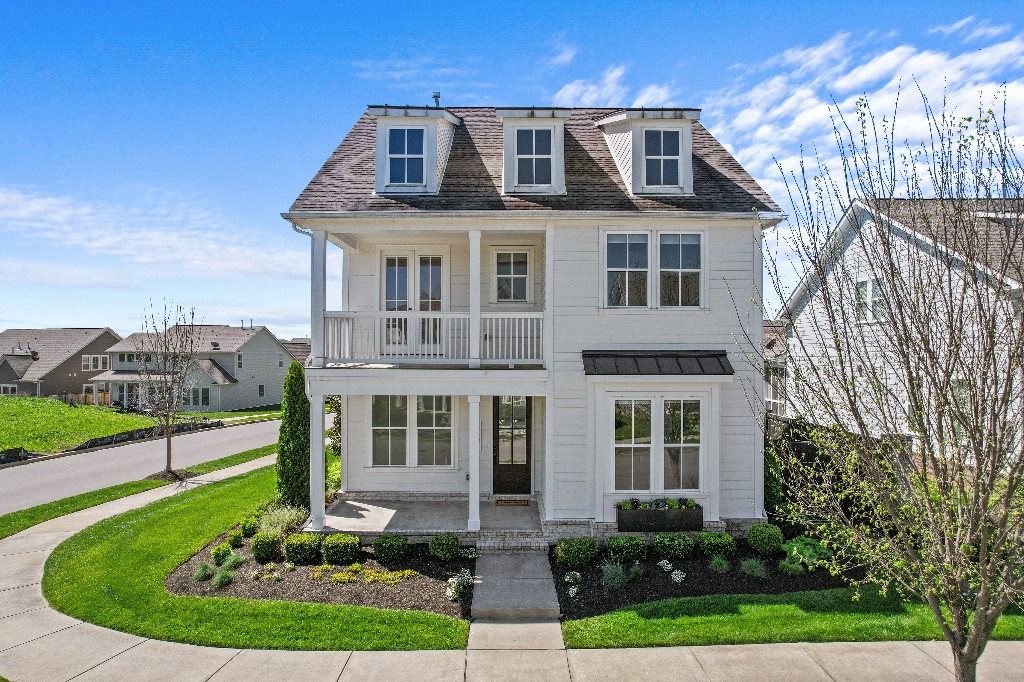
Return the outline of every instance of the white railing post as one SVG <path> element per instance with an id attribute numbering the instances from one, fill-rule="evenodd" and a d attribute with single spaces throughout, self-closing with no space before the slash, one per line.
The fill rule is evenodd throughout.
<path id="1" fill-rule="evenodd" d="M 312 367 L 323 367 L 325 363 L 324 315 L 326 304 L 326 233 L 322 231 L 313 231 L 311 242 L 311 345 Z"/>
<path id="2" fill-rule="evenodd" d="M 469 366 L 476 368 L 480 367 L 480 352 L 481 320 L 480 316 L 481 298 L 480 294 L 481 284 L 481 231 L 472 229 L 469 233 L 470 247 L 470 293 Z"/>

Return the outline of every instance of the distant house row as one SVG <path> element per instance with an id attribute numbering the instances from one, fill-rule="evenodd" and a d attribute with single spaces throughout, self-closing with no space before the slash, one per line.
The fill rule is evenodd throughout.
<path id="1" fill-rule="evenodd" d="M 143 391 L 136 352 L 140 335 L 134 334 L 124 338 L 109 328 L 50 328 L 46 329 L 10 329 L 0 333 L 0 396 L 32 396 L 56 398 L 69 402 L 132 405 L 137 403 Z M 228 411 L 281 403 L 284 378 L 293 359 L 305 363 L 310 353 L 310 339 L 298 338 L 286 341 L 277 338 L 264 326 L 197 325 L 198 350 L 197 357 L 198 378 L 189 395 L 182 398 L 186 409 L 197 411 Z"/>

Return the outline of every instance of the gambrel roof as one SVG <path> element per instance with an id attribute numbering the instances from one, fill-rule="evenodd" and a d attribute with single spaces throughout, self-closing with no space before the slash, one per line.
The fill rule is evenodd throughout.
<path id="1" fill-rule="evenodd" d="M 631 196 L 625 185 L 597 121 L 622 109 L 573 109 L 565 123 L 564 154 L 566 195 L 510 195 L 502 193 L 503 149 L 503 127 L 494 107 L 450 107 L 445 110 L 461 120 L 456 130 L 438 195 L 377 195 L 374 191 L 377 122 L 369 112 L 364 113 L 291 207 L 291 212 L 383 211 L 387 212 L 512 210 L 521 211 L 542 211 L 549 210 L 643 212 L 648 211 L 777 212 L 780 208 L 734 158 L 698 121 L 692 124 L 693 196 L 665 195 Z"/>

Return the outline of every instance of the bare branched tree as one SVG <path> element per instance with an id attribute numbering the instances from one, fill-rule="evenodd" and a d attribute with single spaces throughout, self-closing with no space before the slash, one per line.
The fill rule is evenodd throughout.
<path id="1" fill-rule="evenodd" d="M 135 356 L 141 381 L 140 398 L 149 412 L 157 419 L 166 443 L 166 457 L 165 472 L 173 475 L 172 458 L 172 439 L 182 406 L 183 398 L 189 395 L 197 377 L 195 363 L 199 340 L 197 336 L 198 330 L 194 322 L 194 309 L 186 310 L 182 306 L 169 305 L 165 302 L 161 311 L 152 305 L 144 317 L 142 334 L 136 335 Z"/>
<path id="2" fill-rule="evenodd" d="M 855 568 L 856 584 L 872 583 L 928 605 L 952 649 L 957 680 L 974 680 L 977 663 L 1001 615 L 1013 603 L 1020 605 L 1024 581 L 1024 332 L 1021 314 L 1021 286 L 1024 281 L 1024 172 L 1005 123 L 1005 94 L 1001 111 L 981 106 L 975 116 L 960 116 L 945 103 L 937 111 L 920 92 L 928 132 L 920 143 L 900 140 L 896 116 L 877 118 L 866 100 L 859 101 L 854 119 L 835 116 L 836 169 L 819 160 L 786 174 L 794 216 L 778 238 L 789 259 L 767 253 L 766 264 L 789 336 L 787 412 L 806 425 L 805 435 L 819 455 L 812 458 L 785 451 L 778 460 L 789 500 L 784 516 L 807 527 L 835 552 L 829 567 L 837 572 Z M 794 292 L 788 290 L 787 260 L 804 273 Z"/>

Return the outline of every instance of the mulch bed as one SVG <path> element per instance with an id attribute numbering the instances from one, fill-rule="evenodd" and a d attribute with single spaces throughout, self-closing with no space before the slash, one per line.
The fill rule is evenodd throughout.
<path id="1" fill-rule="evenodd" d="M 682 571 L 687 575 L 681 584 L 674 583 L 668 573 L 656 564 L 662 559 L 649 547 L 647 560 L 641 563 L 645 569 L 643 575 L 630 581 L 624 588 L 613 592 L 606 592 L 601 585 L 601 563 L 606 559 L 603 551 L 588 565 L 574 568 L 556 564 L 553 547 L 548 554 L 563 619 L 576 619 L 599 615 L 640 603 L 682 597 L 722 594 L 775 594 L 799 591 L 831 589 L 848 585 L 841 577 L 833 576 L 821 568 L 794 577 L 779 572 L 776 565 L 782 555 L 764 561 L 768 572 L 767 580 L 752 577 L 739 572 L 739 565 L 742 560 L 752 557 L 763 558 L 741 543 L 736 553 L 730 560 L 730 572 L 721 575 L 709 570 L 707 559 L 696 548 L 688 559 L 671 561 L 674 568 Z M 570 584 L 564 580 L 566 573 L 576 570 L 583 576 L 582 589 L 574 599 L 568 595 Z"/>
<path id="2" fill-rule="evenodd" d="M 232 583 L 219 589 L 210 581 L 196 582 L 193 576 L 201 561 L 213 565 L 211 549 L 226 540 L 226 534 L 216 539 L 170 574 L 164 583 L 172 594 L 212 597 L 230 597 L 354 605 L 390 609 L 427 611 L 457 618 L 468 618 L 472 597 L 472 586 L 465 588 L 458 604 L 447 599 L 447 579 L 463 568 L 475 571 L 475 559 L 465 559 L 443 562 L 430 556 L 426 544 L 411 544 L 401 563 L 385 566 L 374 560 L 372 547 L 364 547 L 361 555 L 356 561 L 366 569 L 397 571 L 410 568 L 420 574 L 395 585 L 356 582 L 339 584 L 330 582 L 330 574 L 345 570 L 344 565 L 326 573 L 318 581 L 310 577 L 315 567 L 298 565 L 293 571 L 285 571 L 283 558 L 275 563 L 275 570 L 281 577 L 280 581 L 270 579 L 252 580 L 251 575 L 262 567 L 252 559 L 248 538 L 235 552 L 251 558 L 236 569 Z"/>
<path id="3" fill-rule="evenodd" d="M 178 482 L 198 476 L 200 474 L 184 469 L 177 470 L 173 470 L 169 472 L 165 470 L 147 476 L 144 480 L 158 480 L 174 482 Z"/>

